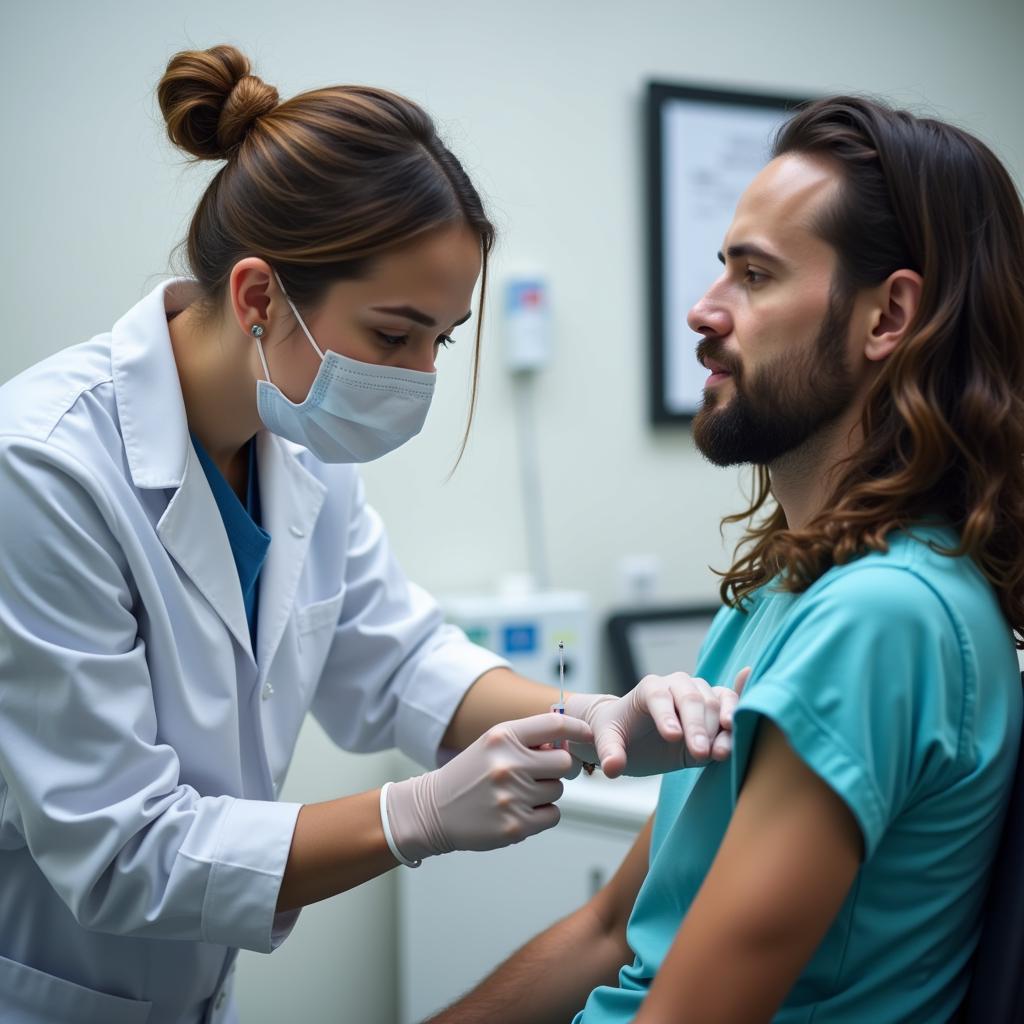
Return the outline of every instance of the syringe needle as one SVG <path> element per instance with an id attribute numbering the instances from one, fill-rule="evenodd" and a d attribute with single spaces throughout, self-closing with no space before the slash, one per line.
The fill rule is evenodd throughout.
<path id="1" fill-rule="evenodd" d="M 559 641 L 559 668 L 560 690 L 560 704 L 564 705 L 564 642 Z"/>

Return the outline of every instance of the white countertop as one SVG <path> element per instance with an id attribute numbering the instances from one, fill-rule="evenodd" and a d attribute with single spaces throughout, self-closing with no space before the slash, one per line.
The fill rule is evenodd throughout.
<path id="1" fill-rule="evenodd" d="M 660 786 L 660 776 L 641 778 L 622 777 L 612 780 L 606 778 L 598 768 L 591 777 L 582 772 L 576 779 L 566 782 L 564 794 L 558 804 L 565 818 L 615 826 L 624 826 L 637 830 L 642 827 L 655 808 Z"/>

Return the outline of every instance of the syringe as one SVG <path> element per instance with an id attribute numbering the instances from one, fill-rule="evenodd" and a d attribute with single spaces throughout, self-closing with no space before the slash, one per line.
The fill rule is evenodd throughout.
<path id="1" fill-rule="evenodd" d="M 559 682 L 560 698 L 558 703 L 552 706 L 552 711 L 559 714 L 565 715 L 564 684 L 564 642 L 559 640 Z M 553 743 L 553 747 L 557 749 L 561 749 L 561 741 L 557 741 Z"/>
<path id="2" fill-rule="evenodd" d="M 564 673 L 565 669 L 564 662 L 564 642 L 559 640 L 559 683 L 560 697 L 558 705 L 554 708 L 560 713 L 564 713 L 565 709 L 564 692 Z"/>

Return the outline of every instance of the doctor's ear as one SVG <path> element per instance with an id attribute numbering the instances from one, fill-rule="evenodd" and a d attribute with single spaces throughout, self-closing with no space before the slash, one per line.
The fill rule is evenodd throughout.
<path id="1" fill-rule="evenodd" d="M 232 267 L 228 284 L 231 309 L 241 331 L 248 336 L 254 324 L 266 325 L 268 320 L 273 276 L 270 266 L 266 261 L 257 257 L 248 257 L 239 261 Z"/>
<path id="2" fill-rule="evenodd" d="M 915 319 L 920 304 L 923 282 L 921 275 L 909 269 L 902 269 L 893 272 L 884 282 L 875 289 L 870 313 L 869 330 L 864 349 L 864 356 L 871 361 L 879 361 L 887 358 L 903 339 Z"/>

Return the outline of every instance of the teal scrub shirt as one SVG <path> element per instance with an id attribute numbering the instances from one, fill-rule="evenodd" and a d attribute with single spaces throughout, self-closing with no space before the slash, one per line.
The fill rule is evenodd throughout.
<path id="1" fill-rule="evenodd" d="M 649 873 L 639 892 L 626 934 L 636 960 L 620 970 L 618 987 L 596 988 L 573 1024 L 622 1024 L 633 1019 L 715 857 L 735 806 L 759 720 L 773 720 L 798 755 L 849 806 L 863 837 L 864 859 L 839 914 L 774 1017 L 776 1024 L 817 1021 L 839 1024 L 931 1022 L 950 1019 L 964 995 L 991 863 L 995 852 L 1017 755 L 1022 717 L 1021 681 L 1012 636 L 992 590 L 970 560 L 939 555 L 927 541 L 955 548 L 956 534 L 932 527 L 890 537 L 890 549 L 832 569 L 800 596 L 762 588 L 740 610 L 724 609 L 716 616 L 702 651 L 696 674 L 714 684 L 730 685 L 742 666 L 754 667 L 735 715 L 735 746 L 731 761 L 664 776 L 651 840 Z"/>

